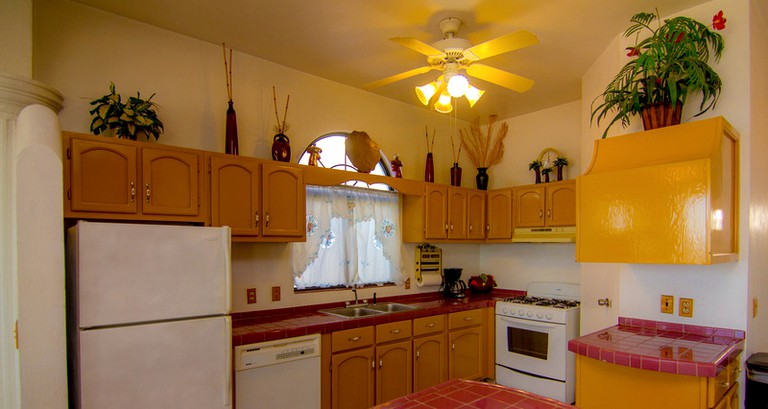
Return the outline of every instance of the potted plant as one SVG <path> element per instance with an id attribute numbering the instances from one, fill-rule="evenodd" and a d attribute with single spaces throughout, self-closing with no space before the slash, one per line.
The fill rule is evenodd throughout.
<path id="1" fill-rule="evenodd" d="M 662 25 L 657 9 L 656 13 L 638 13 L 629 20 L 633 23 L 624 33 L 624 37 L 636 36 L 635 45 L 628 48 L 627 56 L 631 58 L 608 85 L 603 93 L 593 101 L 591 118 L 599 124 L 610 112 L 613 116 L 603 135 L 604 139 L 610 127 L 618 121 L 625 128 L 633 115 L 641 114 L 645 129 L 679 124 L 682 107 L 689 93 L 702 93 L 699 116 L 715 106 L 720 94 L 722 83 L 720 77 L 708 64 L 711 52 L 717 62 L 720 58 L 725 45 L 721 35 L 693 18 L 682 16 L 664 20 Z M 718 31 L 725 27 L 725 19 L 720 11 L 713 19 L 713 28 Z M 651 35 L 641 40 L 641 34 L 647 32 Z"/>
<path id="2" fill-rule="evenodd" d="M 544 177 L 544 183 L 549 183 L 550 181 L 550 173 L 551 173 L 553 169 L 550 167 L 551 168 L 547 168 L 541 169 L 541 173 Z"/>
<path id="3" fill-rule="evenodd" d="M 148 140 L 152 135 L 157 140 L 163 131 L 163 126 L 155 110 L 156 104 L 150 100 L 155 94 L 144 100 L 137 91 L 137 97 L 129 97 L 127 104 L 122 102 L 122 98 L 115 90 L 115 85 L 111 81 L 109 93 L 91 102 L 90 105 L 95 106 L 88 112 L 94 116 L 90 126 L 92 132 L 96 135 L 108 131 L 119 138 L 136 140 L 138 135 L 144 135 Z"/>
<path id="4" fill-rule="evenodd" d="M 557 157 L 553 164 L 557 169 L 557 180 L 560 181 L 563 179 L 563 167 L 567 166 L 569 164 L 567 158 L 565 157 Z"/>
<path id="5" fill-rule="evenodd" d="M 540 172 L 542 165 L 541 161 L 537 160 L 535 160 L 530 163 L 529 164 L 529 170 L 533 170 L 535 173 L 535 182 L 536 184 L 541 183 L 541 177 Z"/>

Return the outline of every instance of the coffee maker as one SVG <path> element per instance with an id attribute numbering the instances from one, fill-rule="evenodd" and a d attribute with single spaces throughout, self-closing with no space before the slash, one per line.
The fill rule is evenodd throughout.
<path id="1" fill-rule="evenodd" d="M 439 291 L 443 293 L 446 297 L 453 298 L 461 298 L 465 297 L 465 291 L 467 288 L 466 283 L 460 279 L 462 271 L 462 268 L 445 268 L 443 271 L 443 279 Z"/>

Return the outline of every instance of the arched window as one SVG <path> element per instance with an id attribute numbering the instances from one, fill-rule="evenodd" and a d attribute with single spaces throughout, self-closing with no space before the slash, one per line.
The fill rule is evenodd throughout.
<path id="1" fill-rule="evenodd" d="M 309 148 L 314 145 L 321 149 L 319 166 L 329 168 L 340 169 L 350 171 L 356 171 L 350 160 L 346 153 L 345 144 L 346 139 L 349 133 L 345 132 L 337 132 L 323 135 L 316 139 L 305 149 L 297 163 L 307 165 L 310 157 Z M 380 153 L 381 158 L 370 174 L 386 176 L 392 176 L 389 161 L 383 153 Z M 388 186 L 381 184 L 376 184 L 367 187 L 382 190 L 391 190 Z M 358 185 L 357 182 L 348 182 L 347 185 Z"/>

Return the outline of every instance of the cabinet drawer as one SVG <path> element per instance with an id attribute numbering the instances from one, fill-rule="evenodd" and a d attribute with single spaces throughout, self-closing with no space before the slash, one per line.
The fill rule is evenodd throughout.
<path id="1" fill-rule="evenodd" d="M 732 362 L 714 378 L 707 378 L 707 399 L 708 407 L 714 407 L 721 399 L 729 389 L 736 381 L 738 377 L 739 367 L 739 361 L 737 359 Z"/>
<path id="2" fill-rule="evenodd" d="M 413 336 L 417 336 L 439 332 L 444 331 L 445 327 L 445 315 L 441 314 L 427 317 L 419 318 L 413 320 Z"/>
<path id="3" fill-rule="evenodd" d="M 357 328 L 347 330 L 337 331 L 332 333 L 332 352 L 337 352 L 372 345 L 374 341 L 374 329 L 372 325 L 367 327 Z"/>
<path id="4" fill-rule="evenodd" d="M 411 320 L 400 321 L 391 323 L 376 325 L 376 343 L 383 343 L 403 339 L 410 338 L 412 333 L 411 326 Z"/>
<path id="5" fill-rule="evenodd" d="M 465 311 L 457 312 L 449 314 L 449 329 L 454 329 L 466 327 L 475 325 L 479 325 L 483 323 L 484 314 L 483 313 L 484 309 L 474 309 Z"/>

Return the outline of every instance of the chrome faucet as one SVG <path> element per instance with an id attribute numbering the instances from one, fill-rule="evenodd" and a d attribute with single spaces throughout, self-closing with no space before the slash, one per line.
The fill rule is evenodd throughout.
<path id="1" fill-rule="evenodd" d="M 358 303 L 358 296 L 356 287 L 353 287 L 354 299 L 354 305 L 357 305 Z"/>

